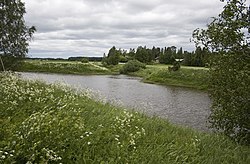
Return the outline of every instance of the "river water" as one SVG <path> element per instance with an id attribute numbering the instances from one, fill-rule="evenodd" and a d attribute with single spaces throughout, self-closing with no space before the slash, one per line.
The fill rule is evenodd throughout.
<path id="1" fill-rule="evenodd" d="M 61 82 L 65 83 L 77 89 L 90 89 L 99 94 L 98 98 L 103 97 L 108 101 L 117 103 L 125 107 L 132 108 L 151 116 L 157 116 L 168 119 L 172 123 L 193 128 L 202 131 L 208 131 L 207 125 L 208 127 L 207 119 L 210 112 L 210 108 L 211 102 L 207 93 L 200 91 L 185 88 L 164 86 L 149 84 L 141 82 L 139 78 L 122 75 L 92 75 L 90 76 L 74 75 L 48 74 L 40 73 L 21 73 L 22 77 L 29 79 L 38 79 L 48 83 Z"/>

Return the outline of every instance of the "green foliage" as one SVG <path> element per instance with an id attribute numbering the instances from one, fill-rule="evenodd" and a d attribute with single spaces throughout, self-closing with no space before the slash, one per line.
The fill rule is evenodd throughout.
<path id="1" fill-rule="evenodd" d="M 172 67 L 168 67 L 169 72 L 174 71 L 178 71 L 180 68 L 181 67 L 179 62 L 176 61 L 174 62 Z"/>
<path id="2" fill-rule="evenodd" d="M 212 113 L 210 117 L 213 126 L 240 143 L 250 144 L 250 128 L 249 115 L 250 117 L 249 108 L 250 90 L 249 86 L 250 80 L 250 65 L 249 67 L 250 60 L 249 35 L 250 29 L 249 12 L 250 12 L 245 0 L 228 0 L 221 14 L 211 22 L 206 30 L 200 29 L 196 29 L 193 34 L 194 40 L 197 45 L 201 44 L 206 47 L 207 47 L 216 52 L 216 56 L 211 64 L 210 81 L 211 94 L 213 101 L 213 106 Z"/>
<path id="3" fill-rule="evenodd" d="M 203 47 L 203 48 L 199 47 L 193 52 L 191 52 L 183 51 L 182 46 L 179 50 L 174 46 L 162 48 L 162 49 L 158 47 L 153 47 L 152 49 L 148 48 L 145 46 L 138 46 L 136 50 L 131 48 L 128 52 L 125 50 L 120 50 L 122 49 L 117 50 L 114 46 L 109 51 L 108 57 L 107 58 L 105 54 L 102 61 L 103 65 L 116 65 L 118 62 L 118 55 L 119 57 L 119 62 L 125 63 L 126 62 L 130 60 L 137 60 L 143 63 L 148 64 L 158 63 L 158 62 L 162 64 L 173 64 L 176 58 L 177 59 L 184 59 L 184 60 L 183 64 L 187 66 L 205 66 L 209 62 L 209 58 L 212 56 L 211 53 L 207 48 Z"/>
<path id="4" fill-rule="evenodd" d="M 2 56 L 3 55 L 6 60 L 6 56 L 11 56 L 12 63 L 8 62 L 3 63 L 7 69 L 9 69 L 16 66 L 11 66 L 13 65 L 17 65 L 17 59 L 25 57 L 25 56 L 28 51 L 28 42 L 31 38 L 33 34 L 36 30 L 34 26 L 30 27 L 26 27 L 24 19 L 23 17 L 25 13 L 25 8 L 24 3 L 19 0 L 5 1 L 7 0 L 1 0 L 0 3 L 0 55 Z M 12 58 L 16 58 L 16 60 L 12 60 Z"/>
<path id="5" fill-rule="evenodd" d="M 145 47 L 139 46 L 137 49 L 135 56 L 135 59 L 139 61 L 140 62 L 144 63 L 148 63 L 152 62 L 153 59 L 154 61 L 153 53 L 152 55 L 152 50 Z"/>
<path id="6" fill-rule="evenodd" d="M 131 60 L 129 61 L 121 68 L 120 73 L 125 74 L 132 72 L 135 72 L 141 69 L 141 68 L 145 69 L 146 67 L 146 65 L 145 64 L 140 62 L 137 60 Z"/>
<path id="7" fill-rule="evenodd" d="M 76 93 L 76 91 L 61 85 L 47 85 L 41 82 L 27 81 L 23 81 L 14 74 L 4 73 L 0 75 L 0 133 L 1 137 L 0 144 L 0 163 L 104 163 L 246 163 L 250 162 L 249 154 L 250 150 L 249 147 L 240 146 L 233 143 L 225 137 L 220 135 L 199 133 L 192 130 L 174 126 L 164 120 L 157 118 L 151 118 L 143 116 L 134 112 L 130 112 L 110 105 L 92 100 L 94 96 L 89 92 Z"/>
<path id="8" fill-rule="evenodd" d="M 113 46 L 109 51 L 107 58 L 104 59 L 103 62 L 109 65 L 115 65 L 119 64 L 121 52 L 119 50 L 115 50 L 117 49 Z"/>
<path id="9" fill-rule="evenodd" d="M 119 61 L 119 62 L 124 63 L 128 62 L 128 59 L 126 57 L 121 55 Z"/>
<path id="10" fill-rule="evenodd" d="M 175 62 L 176 47 L 175 46 L 169 47 L 168 47 L 163 50 L 162 48 L 161 53 L 159 57 L 159 62 L 163 64 L 173 64 L 174 60 Z"/>
<path id="11" fill-rule="evenodd" d="M 1 56 L 0 54 L 0 71 L 8 70 L 12 70 L 14 71 L 18 70 L 21 66 L 23 62 L 22 63 L 22 58 L 16 57 L 9 55 L 3 55 Z M 1 59 L 2 61 L 4 63 L 1 63 Z"/>
<path id="12" fill-rule="evenodd" d="M 210 86 L 212 89 L 211 95 L 213 99 L 213 104 L 212 113 L 210 117 L 212 123 L 214 127 L 220 130 L 223 130 L 225 134 L 231 137 L 235 140 L 241 143 L 250 144 L 250 120 L 249 122 L 250 112 L 249 108 L 250 106 L 250 84 L 250 55 L 249 57 L 250 51 L 248 47 L 243 53 L 242 51 L 227 53 L 227 55 L 221 55 L 217 57 L 217 61 L 214 61 L 212 69 L 210 72 Z"/>
<path id="13" fill-rule="evenodd" d="M 213 54 L 208 50 L 209 49 L 205 47 L 201 48 L 203 47 L 198 46 L 194 52 L 190 53 L 188 52 L 184 52 L 184 61 L 182 63 L 183 65 L 188 66 L 196 66 L 203 67 L 209 65 L 210 61 L 213 56 Z"/>
<path id="14" fill-rule="evenodd" d="M 83 63 L 88 63 L 89 62 L 88 58 L 84 58 L 80 61 Z"/>

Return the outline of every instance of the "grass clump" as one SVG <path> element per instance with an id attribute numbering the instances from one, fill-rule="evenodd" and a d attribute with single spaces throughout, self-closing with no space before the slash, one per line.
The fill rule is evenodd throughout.
<path id="1" fill-rule="evenodd" d="M 106 104 L 101 102 L 97 102 L 92 99 L 91 93 L 87 92 L 77 93 L 71 89 L 61 85 L 49 85 L 36 81 L 25 81 L 13 74 L 9 73 L 1 73 L 0 76 L 0 138 L 0 163 L 250 163 L 249 155 L 250 149 L 236 144 L 227 138 L 221 135 L 200 133 L 192 130 L 174 126 L 167 121 L 157 118 L 150 118 L 143 115 Z"/>

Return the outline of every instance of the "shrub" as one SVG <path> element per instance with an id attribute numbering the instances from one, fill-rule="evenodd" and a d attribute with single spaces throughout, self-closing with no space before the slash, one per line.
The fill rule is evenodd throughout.
<path id="1" fill-rule="evenodd" d="M 80 61 L 83 63 L 88 63 L 89 62 L 88 58 L 84 58 Z"/>
<path id="2" fill-rule="evenodd" d="M 220 130 L 223 130 L 225 134 L 229 136 L 235 140 L 241 143 L 250 144 L 250 121 L 249 123 L 250 112 L 249 108 L 250 104 L 250 93 L 249 95 L 250 87 L 250 63 L 250 57 L 249 59 L 250 50 L 248 49 L 245 53 L 241 52 L 233 53 L 229 53 L 226 55 L 218 56 L 218 60 L 214 61 L 213 65 L 213 69 L 210 73 L 210 82 L 211 94 L 213 101 L 213 106 L 211 115 L 210 120 L 213 126 L 214 127 Z"/>
<path id="3" fill-rule="evenodd" d="M 19 69 L 22 63 L 22 59 L 21 58 L 8 55 L 2 55 L 0 56 L 2 61 L 0 61 L 0 71 L 4 71 L 4 69 L 7 70 L 11 70 L 15 71 L 18 70 L 18 67 Z"/>
<path id="4" fill-rule="evenodd" d="M 176 61 L 174 62 L 172 67 L 168 67 L 169 72 L 174 71 L 178 71 L 180 68 L 180 63 Z"/>
<path id="5" fill-rule="evenodd" d="M 145 69 L 146 67 L 146 65 L 142 63 L 137 60 L 131 60 L 125 64 L 120 71 L 120 73 L 125 74 L 129 73 L 130 72 L 135 72 L 141 69 L 141 68 Z"/>

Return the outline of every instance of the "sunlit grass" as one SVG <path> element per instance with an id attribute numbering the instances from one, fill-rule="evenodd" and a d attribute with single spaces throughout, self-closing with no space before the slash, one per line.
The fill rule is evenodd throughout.
<path id="1" fill-rule="evenodd" d="M 25 81 L 13 74 L 7 73 L 0 73 L 0 138 L 0 163 L 109 163 L 216 163 L 249 163 L 250 159 L 249 155 L 250 151 L 249 147 L 240 146 L 234 143 L 222 135 L 208 134 L 194 131 L 194 130 L 172 125 L 168 121 L 154 117 L 154 119 L 132 111 L 123 109 L 104 102 L 97 102 L 93 100 L 93 93 L 85 91 L 80 93 L 62 85 L 47 85 L 43 83 L 35 81 Z"/>

